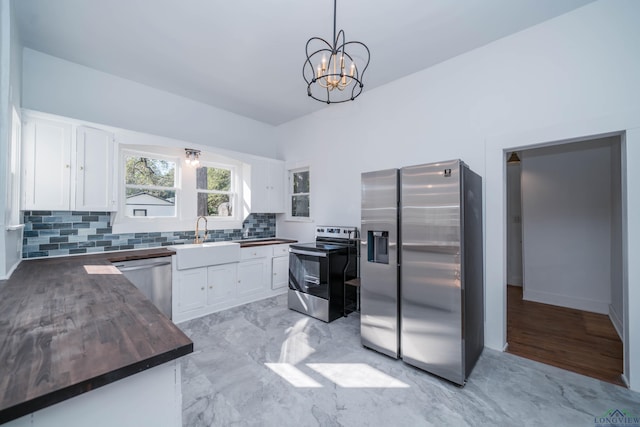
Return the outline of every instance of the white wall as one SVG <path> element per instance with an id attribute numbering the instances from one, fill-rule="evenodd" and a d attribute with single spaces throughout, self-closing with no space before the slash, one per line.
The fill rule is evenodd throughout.
<path id="1" fill-rule="evenodd" d="M 522 151 L 522 193 L 524 292 L 524 299 L 599 313 L 608 314 L 611 295 L 611 231 L 612 225 L 611 180 L 611 146 L 620 138 L 609 138 Z"/>
<path id="2" fill-rule="evenodd" d="M 19 111 L 21 103 L 21 92 L 22 48 L 15 23 L 12 3 L 8 0 L 1 0 L 0 7 L 0 147 L 0 153 L 5 153 L 0 158 L 0 175 L 1 179 L 0 192 L 0 279 L 5 278 L 18 265 L 20 258 L 19 246 L 22 239 L 22 229 L 7 229 L 8 226 L 16 225 L 11 223 L 11 187 L 13 183 L 10 177 L 9 172 L 11 157 L 11 132 L 13 125 L 12 114 L 14 106 Z"/>
<path id="3" fill-rule="evenodd" d="M 640 126 L 640 52 L 635 44 L 640 38 L 640 2 L 633 0 L 602 0 L 374 90 L 367 90 L 353 103 L 337 105 L 278 127 L 279 156 L 290 163 L 308 163 L 311 168 L 312 215 L 317 223 L 360 224 L 360 173 L 364 171 L 456 158 L 461 158 L 483 177 L 485 193 L 485 343 L 489 348 L 502 349 L 506 341 L 506 280 L 505 189 L 506 151 L 547 142 L 623 130 Z M 632 386 L 640 391 L 640 312 L 629 316 L 635 319 L 638 330 L 628 331 L 632 342 L 625 341 L 630 352 L 628 372 L 637 372 L 637 380 L 631 375 Z M 640 230 L 632 221 L 640 216 L 640 202 L 627 192 L 629 223 L 627 241 L 629 260 L 633 251 L 640 252 Z M 640 171 L 633 168 L 640 163 L 640 152 L 632 145 L 638 142 L 628 135 L 626 152 L 628 168 L 624 173 L 629 189 L 640 186 Z M 278 234 L 306 240 L 312 238 L 313 223 L 293 223 L 278 217 Z M 640 303 L 640 267 L 629 266 L 630 305 Z M 375 67 L 375 51 L 370 67 Z"/>
<path id="4" fill-rule="evenodd" d="M 274 158 L 275 149 L 272 126 L 225 111 L 214 107 L 58 58 L 25 48 L 23 55 L 23 107 L 35 110 L 94 122 L 136 131 L 188 141 L 198 144 Z"/>

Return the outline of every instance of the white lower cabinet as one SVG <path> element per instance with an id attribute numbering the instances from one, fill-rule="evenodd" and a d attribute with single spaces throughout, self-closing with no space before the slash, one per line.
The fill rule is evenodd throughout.
<path id="1" fill-rule="evenodd" d="M 240 252 L 240 262 L 236 262 L 224 264 L 178 270 L 174 254 L 173 258 L 173 322 L 178 323 L 246 303 L 281 294 L 286 290 L 288 283 L 288 254 L 288 245 L 270 245 L 260 247 L 242 248 Z"/>
<path id="2" fill-rule="evenodd" d="M 207 280 L 207 267 L 179 271 L 175 277 L 175 286 L 173 288 L 178 294 L 178 305 L 177 310 L 174 310 L 174 316 L 203 308 L 205 305 L 205 300 Z"/>
<path id="3" fill-rule="evenodd" d="M 237 291 L 239 296 L 248 296 L 260 293 L 265 289 L 265 278 L 267 275 L 267 268 L 266 258 L 240 262 L 238 265 L 238 270 Z"/>
<path id="4" fill-rule="evenodd" d="M 288 276 L 289 260 L 288 256 L 281 256 L 272 258 L 272 275 L 271 288 L 275 290 L 276 289 L 282 289 L 288 287 Z"/>
<path id="5" fill-rule="evenodd" d="M 207 305 L 216 305 L 223 304 L 234 299 L 236 292 L 236 288 L 235 284 L 236 280 L 236 263 L 231 264 L 226 264 L 209 267 L 207 269 L 207 281 L 208 285 L 207 292 Z"/>
<path id="6" fill-rule="evenodd" d="M 267 260 L 271 258 L 271 248 L 266 245 L 261 247 L 249 247 L 241 249 L 241 261 L 238 265 L 238 270 L 237 291 L 239 296 L 251 297 L 262 293 L 268 289 L 269 265 Z"/>
<path id="7" fill-rule="evenodd" d="M 288 288 L 289 264 L 289 244 L 282 244 L 272 246 L 271 287 L 274 290 L 280 290 Z"/>

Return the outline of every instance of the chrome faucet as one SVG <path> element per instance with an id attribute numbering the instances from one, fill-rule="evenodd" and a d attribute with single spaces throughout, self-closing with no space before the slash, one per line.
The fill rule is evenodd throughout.
<path id="1" fill-rule="evenodd" d="M 207 219 L 206 216 L 199 216 L 196 221 L 195 234 L 195 238 L 194 243 L 198 244 L 204 242 L 208 237 L 207 223 Z M 204 219 L 205 223 L 204 234 L 203 239 L 200 239 L 199 234 L 199 223 L 201 219 Z"/>

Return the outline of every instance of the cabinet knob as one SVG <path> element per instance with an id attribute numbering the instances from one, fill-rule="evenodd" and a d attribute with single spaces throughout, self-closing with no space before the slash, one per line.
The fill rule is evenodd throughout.
<path id="1" fill-rule="evenodd" d="M 213 286 L 211 285 L 210 284 L 209 289 L 213 289 Z"/>
<path id="2" fill-rule="evenodd" d="M 84 167 L 82 166 L 80 166 L 80 170 L 84 170 Z"/>
<path id="3" fill-rule="evenodd" d="M 206 287 L 201 287 L 201 291 L 202 289 L 204 292 L 205 288 Z"/>
<path id="4" fill-rule="evenodd" d="M 70 165 L 68 164 L 65 165 L 66 168 L 70 168 Z"/>

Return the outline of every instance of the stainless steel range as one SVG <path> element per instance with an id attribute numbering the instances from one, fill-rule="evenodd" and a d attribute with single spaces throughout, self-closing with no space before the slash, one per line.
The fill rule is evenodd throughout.
<path id="1" fill-rule="evenodd" d="M 330 322 L 344 315 L 345 301 L 355 301 L 355 289 L 348 285 L 345 291 L 344 281 L 357 277 L 357 243 L 358 231 L 356 227 L 327 226 L 317 226 L 315 234 L 316 242 L 294 244 L 290 245 L 288 308 L 303 313 L 326 322 Z"/>

